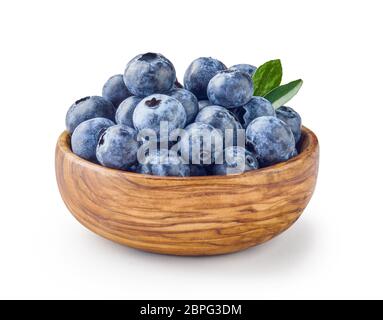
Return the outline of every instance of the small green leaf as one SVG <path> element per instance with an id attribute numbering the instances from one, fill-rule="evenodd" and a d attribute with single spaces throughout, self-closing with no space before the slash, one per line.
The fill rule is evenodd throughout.
<path id="1" fill-rule="evenodd" d="M 281 62 L 278 58 L 277 60 L 272 60 L 265 63 L 258 68 L 253 76 L 254 92 L 254 96 L 263 96 L 274 89 L 280 85 L 282 78 L 282 67 Z"/>
<path id="2" fill-rule="evenodd" d="M 266 99 L 270 101 L 275 109 L 276 109 L 282 106 L 293 98 L 297 93 L 300 89 L 303 84 L 303 80 L 299 79 L 291 82 L 287 84 L 279 86 L 267 94 L 265 96 Z"/>

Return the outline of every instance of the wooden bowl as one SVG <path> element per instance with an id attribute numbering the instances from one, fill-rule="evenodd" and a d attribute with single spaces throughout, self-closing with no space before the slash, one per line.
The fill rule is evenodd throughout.
<path id="1" fill-rule="evenodd" d="M 288 228 L 298 219 L 312 196 L 316 183 L 319 161 L 319 145 L 315 134 L 307 128 L 303 128 L 299 155 L 289 161 L 265 168 L 236 175 L 180 178 L 176 177 L 162 177 L 138 174 L 106 168 L 82 159 L 72 153 L 70 146 L 70 138 L 67 132 L 62 133 L 58 140 L 56 150 L 56 176 L 60 192 L 67 207 L 79 222 L 97 234 L 118 243 L 143 250 L 162 254 L 183 255 L 213 255 L 235 252 L 268 241 Z"/>

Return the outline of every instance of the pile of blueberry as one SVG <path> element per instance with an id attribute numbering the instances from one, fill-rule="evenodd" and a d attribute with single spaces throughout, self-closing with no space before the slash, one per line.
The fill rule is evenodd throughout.
<path id="1" fill-rule="evenodd" d="M 161 54 L 153 53 L 139 54 L 129 62 L 123 74 L 113 76 L 103 85 L 102 96 L 91 96 L 80 99 L 71 106 L 66 115 L 66 127 L 71 136 L 72 151 L 80 157 L 110 168 L 161 176 L 188 176 L 223 175 L 242 172 L 272 165 L 289 159 L 297 155 L 296 147 L 301 135 L 301 117 L 292 108 L 281 106 L 276 109 L 270 101 L 261 96 L 254 96 L 254 86 L 253 79 L 258 69 L 252 65 L 240 64 L 228 68 L 219 60 L 204 57 L 194 60 L 187 69 L 184 76 L 184 87 L 178 82 L 173 64 Z"/>

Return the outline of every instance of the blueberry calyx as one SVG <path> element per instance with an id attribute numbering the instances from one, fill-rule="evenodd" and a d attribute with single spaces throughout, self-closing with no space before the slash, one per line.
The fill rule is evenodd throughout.
<path id="1" fill-rule="evenodd" d="M 91 97 L 89 96 L 82 98 L 76 101 L 75 100 L 75 105 L 76 105 L 89 99 Z"/>
<path id="2" fill-rule="evenodd" d="M 151 52 L 144 54 L 137 60 L 141 61 L 150 62 L 156 59 L 157 58 L 157 54 L 155 53 L 149 53 Z"/>
<path id="3" fill-rule="evenodd" d="M 161 100 L 159 99 L 153 98 L 150 100 L 145 101 L 145 105 L 147 105 L 149 107 L 154 107 L 158 106 L 161 102 Z"/>

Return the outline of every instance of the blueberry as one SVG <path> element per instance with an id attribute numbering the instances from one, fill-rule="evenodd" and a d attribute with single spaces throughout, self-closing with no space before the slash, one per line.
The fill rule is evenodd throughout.
<path id="1" fill-rule="evenodd" d="M 183 163 L 182 159 L 178 156 L 176 152 L 170 150 L 164 149 L 160 149 L 153 154 L 149 154 L 146 158 L 144 163 L 138 165 L 137 172 L 140 173 L 161 176 L 179 176 L 181 177 L 190 176 L 190 169 L 188 165 Z"/>
<path id="2" fill-rule="evenodd" d="M 302 123 L 300 115 L 293 109 L 284 105 L 276 110 L 276 117 L 283 121 L 289 126 L 293 133 L 295 140 L 296 143 L 298 143 L 300 139 L 301 135 L 301 129 Z"/>
<path id="3" fill-rule="evenodd" d="M 69 109 L 66 115 L 66 126 L 68 133 L 72 134 L 76 127 L 81 123 L 87 120 L 99 117 L 106 118 L 114 121 L 115 113 L 115 109 L 112 103 L 102 97 L 96 96 L 92 96 L 83 98 L 75 102 Z"/>
<path id="4" fill-rule="evenodd" d="M 176 80 L 176 73 L 173 64 L 166 58 L 162 55 L 157 53 L 147 53 L 145 54 L 141 54 L 132 59 L 127 66 L 124 75 L 124 81 L 129 91 L 134 95 L 141 97 L 145 97 L 157 93 L 164 93 L 171 90 Z"/>
<path id="5" fill-rule="evenodd" d="M 228 69 L 233 70 L 237 70 L 246 73 L 251 77 L 254 75 L 257 69 L 258 68 L 254 66 L 249 64 L 236 64 L 238 65 L 234 65 Z"/>
<path id="6" fill-rule="evenodd" d="M 266 99 L 262 97 L 254 96 L 248 103 L 241 107 L 234 109 L 233 112 L 237 117 L 240 121 L 244 128 L 246 128 L 250 122 L 256 118 L 263 116 L 276 116 L 274 108 L 270 102 Z"/>
<path id="7" fill-rule="evenodd" d="M 199 107 L 199 111 L 205 107 L 208 106 L 212 105 L 210 101 L 208 100 L 199 100 L 198 103 Z"/>
<path id="8" fill-rule="evenodd" d="M 196 122 L 191 124 L 185 128 L 185 131 L 178 144 L 179 149 L 184 160 L 190 164 L 208 165 L 215 162 L 216 159 L 222 154 L 223 144 L 223 138 L 220 132 L 212 126 L 208 124 Z"/>
<path id="9" fill-rule="evenodd" d="M 202 57 L 193 61 L 187 69 L 184 76 L 184 85 L 186 89 L 194 93 L 199 100 L 207 99 L 207 87 L 209 82 L 218 72 L 226 69 L 226 66 L 220 61 L 210 57 Z"/>
<path id="10" fill-rule="evenodd" d="M 173 89 L 168 93 L 166 94 L 178 100 L 183 106 L 186 112 L 186 124 L 192 123 L 194 120 L 196 116 L 199 111 L 199 108 L 198 101 L 194 94 L 189 91 L 185 89 Z"/>
<path id="11" fill-rule="evenodd" d="M 113 76 L 107 80 L 107 81 L 103 87 L 102 91 L 102 95 L 105 99 L 110 101 L 117 109 L 121 102 L 127 98 L 132 95 L 127 88 L 125 84 L 123 79 L 123 75 L 119 74 Z"/>
<path id="12" fill-rule="evenodd" d="M 133 113 L 137 105 L 142 99 L 142 98 L 134 96 L 131 96 L 123 101 L 118 108 L 116 112 L 115 119 L 117 124 L 122 124 L 133 128 L 134 127 L 133 122 Z"/>
<path id="13" fill-rule="evenodd" d="M 244 148 L 237 146 L 233 147 L 229 147 L 225 149 L 224 154 L 225 159 L 223 164 L 216 164 L 212 167 L 211 172 L 215 175 L 224 175 L 242 173 L 246 171 L 257 169 L 260 168 L 255 154 Z"/>
<path id="14" fill-rule="evenodd" d="M 190 170 L 190 176 L 206 176 L 207 174 L 207 172 L 204 166 L 202 165 L 195 165 L 191 164 L 190 166 L 189 164 Z"/>
<path id="15" fill-rule="evenodd" d="M 208 85 L 207 91 L 208 97 L 212 104 L 219 105 L 223 106 L 227 108 L 233 108 L 237 107 L 242 106 L 249 102 L 253 95 L 254 88 L 252 80 L 249 75 L 237 70 L 226 70 L 218 73 L 211 79 Z"/>
<path id="16" fill-rule="evenodd" d="M 137 135 L 135 130 L 127 126 L 121 125 L 116 125 L 108 128 L 101 136 L 97 146 L 96 155 L 99 162 L 104 166 L 117 169 L 127 170 L 137 162 L 137 153 L 139 146 L 137 139 Z"/>
<path id="17" fill-rule="evenodd" d="M 200 122 L 211 125 L 215 128 L 220 131 L 221 135 L 225 138 L 225 144 L 230 145 L 237 144 L 237 137 L 239 130 L 243 128 L 236 118 L 230 111 L 225 108 L 220 106 L 215 106 L 213 105 L 205 107 L 200 111 L 196 117 L 195 121 Z M 229 138 L 229 140 L 226 139 Z"/>
<path id="18" fill-rule="evenodd" d="M 293 156 L 295 149 L 295 140 L 292 131 L 286 123 L 275 117 L 265 116 L 254 119 L 249 125 L 246 130 L 246 135 L 247 141 L 252 147 L 257 156 L 258 161 L 262 167 L 278 163 L 289 159 Z"/>
<path id="19" fill-rule="evenodd" d="M 77 126 L 73 133 L 71 137 L 71 143 L 72 151 L 81 158 L 95 162 L 97 161 L 96 154 L 96 150 L 98 141 L 101 134 L 109 127 L 113 126 L 114 122 L 108 119 L 104 118 L 94 118 L 83 122 Z"/>
<path id="20" fill-rule="evenodd" d="M 160 123 L 163 121 L 168 123 L 169 132 L 179 128 L 184 128 L 186 121 L 186 113 L 182 104 L 176 99 L 166 95 L 156 94 L 147 97 L 140 102 L 136 107 L 133 113 L 133 122 L 134 126 L 137 130 L 148 129 L 154 130 L 157 135 L 160 133 Z"/>

